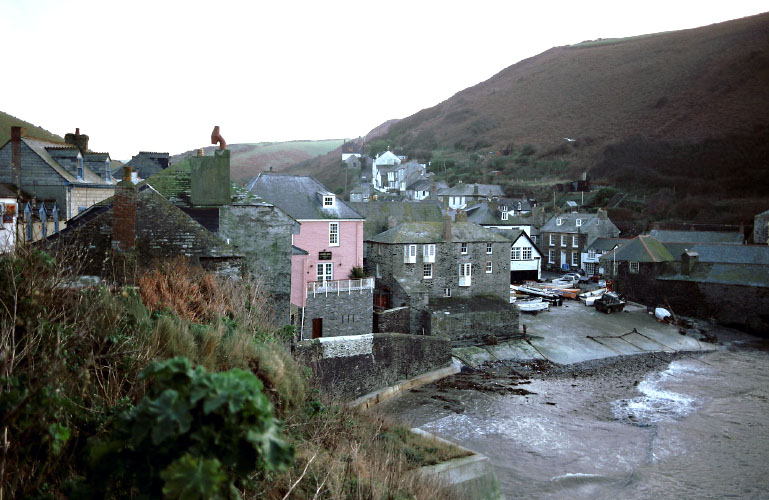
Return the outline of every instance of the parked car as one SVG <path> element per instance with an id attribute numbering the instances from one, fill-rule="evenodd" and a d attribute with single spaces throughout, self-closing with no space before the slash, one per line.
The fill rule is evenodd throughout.
<path id="1" fill-rule="evenodd" d="M 573 283 L 585 283 L 589 281 L 588 277 L 575 272 L 571 272 L 565 274 L 559 279 L 563 281 L 569 281 Z"/>

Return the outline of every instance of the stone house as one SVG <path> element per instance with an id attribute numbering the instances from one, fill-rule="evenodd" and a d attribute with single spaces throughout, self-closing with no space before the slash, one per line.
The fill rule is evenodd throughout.
<path id="1" fill-rule="evenodd" d="M 303 338 L 312 337 L 366 334 L 371 333 L 374 282 L 372 278 L 350 279 L 353 268 L 363 268 L 363 217 L 314 178 L 307 176 L 291 176 L 261 173 L 246 185 L 247 190 L 281 209 L 299 223 L 298 231 L 292 235 L 293 252 L 291 259 L 291 318 Z"/>
<path id="2" fill-rule="evenodd" d="M 43 200 L 50 217 L 55 205 L 58 216 L 56 223 L 63 229 L 66 221 L 96 203 L 113 195 L 115 187 L 111 173 L 111 160 L 108 153 L 97 153 L 88 149 L 89 136 L 79 133 L 79 129 L 73 134 L 66 134 L 64 144 L 46 141 L 26 136 L 23 128 L 14 126 L 11 130 L 11 139 L 0 148 L 0 183 L 11 187 L 17 191 L 17 200 L 23 198 L 30 200 Z M 30 206 L 30 210 L 40 218 L 39 207 L 34 201 Z M 16 206 L 17 216 L 21 216 L 22 207 Z M 42 231 L 33 231 L 33 234 L 42 235 Z"/>
<path id="3" fill-rule="evenodd" d="M 441 222 L 420 222 L 402 223 L 380 234 L 367 238 L 366 272 L 377 277 L 377 306 L 382 309 L 405 306 L 409 308 L 408 333 L 429 333 L 431 329 L 430 311 L 442 307 L 439 299 L 470 299 L 481 296 L 492 297 L 509 307 L 509 290 L 510 240 L 494 232 L 468 222 L 453 222 L 446 215 Z"/>
<path id="4" fill-rule="evenodd" d="M 488 184 L 465 184 L 461 183 L 450 188 L 438 190 L 437 195 L 439 200 L 443 203 L 448 203 L 448 207 L 452 209 L 463 209 L 472 204 L 484 200 L 491 200 L 495 198 L 501 198 L 505 195 L 501 186 Z"/>
<path id="5" fill-rule="evenodd" d="M 371 181 L 375 190 L 384 192 L 389 189 L 388 181 L 390 180 L 395 181 L 394 173 L 391 177 L 387 175 L 394 171 L 393 167 L 400 165 L 402 161 L 400 157 L 388 150 L 388 151 L 378 155 L 373 159 L 372 164 Z"/>
<path id="6" fill-rule="evenodd" d="M 522 215 L 521 211 L 516 209 L 519 205 L 512 200 L 506 199 L 494 199 L 490 200 L 484 200 L 467 207 L 464 211 L 467 213 L 467 220 L 490 229 L 507 230 L 511 231 L 518 230 L 523 230 L 536 243 L 536 238 L 539 234 L 539 226 L 541 226 L 541 219 L 530 215 Z M 526 206 L 521 202 L 521 206 Z"/>
<path id="7" fill-rule="evenodd" d="M 405 192 L 405 199 L 410 200 L 421 201 L 429 199 L 436 199 L 436 194 L 438 190 L 447 189 L 448 185 L 444 182 L 434 180 L 434 174 L 428 174 L 418 177 L 416 180 L 407 185 Z"/>
<path id="8" fill-rule="evenodd" d="M 754 216 L 753 243 L 756 244 L 765 244 L 769 243 L 769 210 L 768 210 Z"/>
<path id="9" fill-rule="evenodd" d="M 609 268 L 604 268 L 600 261 L 601 257 L 631 240 L 619 238 L 609 238 L 599 237 L 594 240 L 585 250 L 582 254 L 582 268 L 586 276 L 599 276 L 607 274 L 612 270 Z"/>
<path id="10" fill-rule="evenodd" d="M 543 255 L 547 257 L 547 268 L 565 271 L 575 271 L 582 268 L 581 256 L 597 237 L 618 238 L 620 230 L 609 220 L 606 210 L 600 209 L 597 214 L 585 213 L 571 213 L 557 214 L 547 221 L 540 229 L 540 235 L 539 248 Z"/>
<path id="11" fill-rule="evenodd" d="M 600 265 L 615 282 L 615 289 L 632 300 L 648 305 L 661 304 L 664 299 L 659 294 L 657 278 L 662 275 L 674 273 L 676 266 L 676 259 L 666 246 L 654 238 L 648 235 L 640 235 L 621 245 L 615 250 L 605 252 L 599 259 Z"/>

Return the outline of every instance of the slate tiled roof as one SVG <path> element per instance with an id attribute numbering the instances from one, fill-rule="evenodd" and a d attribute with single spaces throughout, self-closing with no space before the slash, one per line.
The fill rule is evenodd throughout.
<path id="1" fill-rule="evenodd" d="M 689 247 L 689 250 L 698 253 L 698 262 L 711 263 L 725 263 L 747 265 L 756 265 L 769 266 L 769 245 L 743 245 L 721 244 L 696 244 Z M 680 260 L 680 253 L 677 257 Z"/>
<path id="2" fill-rule="evenodd" d="M 603 252 L 608 251 L 618 245 L 622 245 L 630 241 L 629 239 L 619 238 L 611 238 L 599 237 L 594 240 L 587 248 L 586 250 L 594 250 L 598 252 Z"/>
<path id="3" fill-rule="evenodd" d="M 352 208 L 365 217 L 364 226 L 364 239 L 372 237 L 388 229 L 388 218 L 393 217 L 397 223 L 412 222 L 442 222 L 442 216 L 440 204 L 434 201 L 412 202 L 402 202 L 376 201 L 374 202 L 349 202 Z"/>
<path id="4" fill-rule="evenodd" d="M 59 164 L 56 158 L 75 158 L 79 152 L 78 148 L 74 146 L 51 142 L 29 137 L 22 137 L 21 140 L 34 152 L 65 180 L 74 184 L 99 184 L 107 186 L 112 186 L 112 184 L 108 184 L 102 176 L 92 170 L 84 159 L 83 179 L 78 179 L 76 175 L 68 171 L 66 168 Z M 99 155 L 107 153 L 86 153 L 86 157 L 89 155 Z"/>
<path id="5" fill-rule="evenodd" d="M 546 222 L 540 229 L 542 233 L 550 232 L 555 233 L 584 233 L 595 237 L 615 235 L 619 235 L 619 229 L 608 219 L 600 219 L 597 214 L 581 213 L 565 213 L 556 215 Z M 576 219 L 581 219 L 581 225 L 577 226 Z M 562 220 L 561 226 L 556 223 L 558 219 Z"/>
<path id="6" fill-rule="evenodd" d="M 698 262 L 689 275 L 676 274 L 676 275 L 660 277 L 658 279 L 664 281 L 685 281 L 729 285 L 750 286 L 754 287 L 769 288 L 769 266 L 724 264 L 722 263 L 704 265 Z"/>
<path id="7" fill-rule="evenodd" d="M 129 166 L 133 172 L 137 172 L 138 176 L 143 179 L 147 179 L 164 169 L 168 167 L 169 161 L 169 153 L 140 152 L 124 165 L 114 170 L 112 173 L 113 178 L 118 179 L 122 179 L 122 171 L 125 166 Z"/>
<path id="8" fill-rule="evenodd" d="M 640 262 L 648 263 L 667 262 L 677 261 L 663 244 L 651 236 L 646 235 L 642 235 L 632 239 L 621 246 L 614 252 L 605 254 L 600 260 L 611 259 L 609 260 Z"/>
<path id="9" fill-rule="evenodd" d="M 412 244 L 443 243 L 447 242 L 443 237 L 443 222 L 413 222 L 411 223 L 402 223 L 391 229 L 367 239 L 376 243 L 390 243 L 395 244 L 408 243 Z M 452 242 L 509 242 L 509 239 L 479 225 L 467 222 L 452 222 Z"/>
<path id="10" fill-rule="evenodd" d="M 743 243 L 743 235 L 738 232 L 706 231 L 686 231 L 664 230 L 653 230 L 648 234 L 661 242 L 666 243 L 670 242 L 673 243 L 724 243 L 740 245 Z"/>
<path id="11" fill-rule="evenodd" d="M 246 189 L 256 194 L 267 202 L 273 204 L 297 220 L 340 219 L 360 219 L 364 218 L 337 195 L 334 208 L 323 208 L 319 193 L 331 193 L 326 187 L 311 176 L 291 176 L 275 174 L 261 173 L 246 185 Z"/>
<path id="12" fill-rule="evenodd" d="M 505 196 L 501 186 L 488 184 L 466 184 L 462 183 L 450 188 L 439 190 L 437 195 L 442 196 L 471 196 L 473 195 L 489 197 L 500 197 Z M 478 193 L 475 193 L 475 187 L 478 186 Z"/>
<path id="13" fill-rule="evenodd" d="M 293 245 L 292 246 L 292 255 L 309 255 L 309 253 L 305 250 L 300 248 Z"/>

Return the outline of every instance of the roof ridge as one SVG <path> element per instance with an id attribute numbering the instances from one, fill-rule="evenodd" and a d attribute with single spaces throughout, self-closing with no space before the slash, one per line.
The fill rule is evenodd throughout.
<path id="1" fill-rule="evenodd" d="M 644 235 L 639 235 L 639 238 L 642 244 L 647 252 L 653 260 L 654 262 L 658 262 L 657 258 L 656 257 L 651 251 L 646 244 L 644 240 Z"/>

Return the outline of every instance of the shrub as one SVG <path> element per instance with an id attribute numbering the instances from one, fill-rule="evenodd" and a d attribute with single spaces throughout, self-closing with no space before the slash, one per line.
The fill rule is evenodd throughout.
<path id="1" fill-rule="evenodd" d="M 263 393 L 261 383 L 253 373 L 237 369 L 212 374 L 200 366 L 194 369 L 186 358 L 177 357 L 166 361 L 154 361 L 141 372 L 140 378 L 151 381 L 148 392 L 137 406 L 121 414 L 105 439 L 94 441 L 91 448 L 89 482 L 97 495 L 126 493 L 126 488 L 141 495 L 164 496 L 172 498 L 226 498 L 237 495 L 238 484 L 254 472 L 286 469 L 293 462 L 293 448 L 282 439 L 278 422 L 274 419 L 272 405 Z"/>

